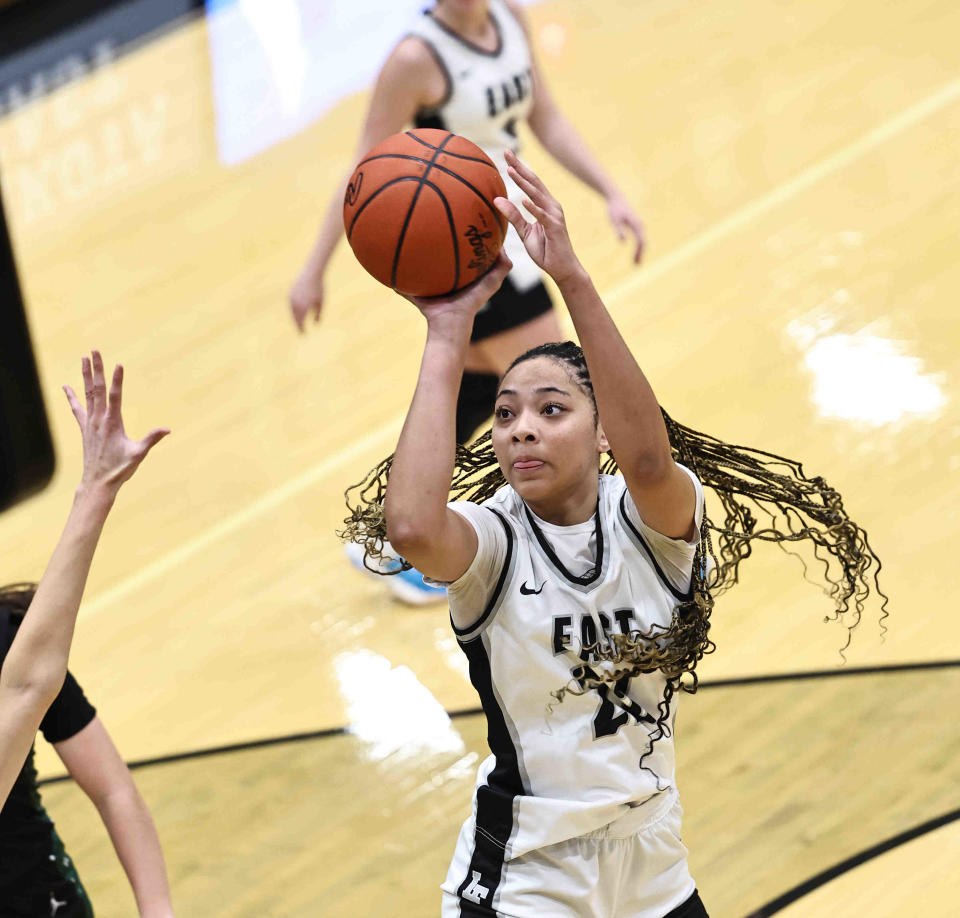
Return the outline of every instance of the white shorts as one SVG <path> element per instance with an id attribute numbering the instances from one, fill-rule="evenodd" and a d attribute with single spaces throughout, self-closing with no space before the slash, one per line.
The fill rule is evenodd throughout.
<path id="1" fill-rule="evenodd" d="M 462 828 L 448 874 L 443 886 L 441 918 L 470 918 L 484 916 L 508 918 L 660 918 L 690 898 L 696 889 L 687 865 L 687 852 L 680 835 L 682 810 L 676 790 L 672 788 L 610 824 L 590 834 L 538 849 L 503 863 L 499 885 L 492 893 L 477 882 L 467 882 L 474 846 L 475 831 L 472 817 Z"/>

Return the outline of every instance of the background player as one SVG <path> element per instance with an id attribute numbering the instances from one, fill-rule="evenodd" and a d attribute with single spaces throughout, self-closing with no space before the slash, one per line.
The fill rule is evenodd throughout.
<path id="1" fill-rule="evenodd" d="M 137 789 L 130 772 L 78 683 L 68 670 L 65 682 L 39 725 L 44 738 L 53 745 L 68 772 L 95 805 L 105 825 L 134 892 L 141 918 L 169 918 L 174 914 L 161 847 L 149 810 Z M 0 900 L 6 905 L 3 914 L 15 918 L 54 914 L 62 918 L 94 914 L 79 877 L 40 798 L 33 747 L 0 813 Z M 0 588 L 0 667 L 35 592 L 35 584 L 22 584 Z"/>
<path id="2" fill-rule="evenodd" d="M 100 534 L 122 484 L 131 477 L 151 448 L 170 431 L 157 428 L 136 442 L 125 435 L 121 413 L 123 370 L 116 366 L 108 394 L 101 355 L 96 351 L 81 363 L 87 407 L 83 409 L 69 385 L 64 388 L 83 437 L 83 472 L 64 531 L 39 585 L 4 591 L 0 601 L 0 650 L 5 656 L 0 674 L 0 802 L 5 803 L 0 820 L 0 900 L 8 916 L 85 915 L 90 910 L 83 897 L 74 896 L 67 877 L 52 875 L 71 872 L 58 840 L 35 795 L 35 773 L 30 762 L 23 766 L 39 726 L 56 742 L 65 762 L 100 808 L 128 873 L 133 875 L 142 915 L 171 915 L 162 859 L 149 816 L 123 776 L 126 770 L 88 705 L 85 712 L 72 679 L 64 683 L 68 655 L 81 596 Z M 87 722 L 78 734 L 75 729 L 85 717 Z"/>
<path id="3" fill-rule="evenodd" d="M 634 261 L 641 259 L 643 232 L 640 219 L 554 101 L 535 59 L 528 24 L 520 6 L 510 0 L 441 0 L 423 14 L 389 56 L 378 75 L 357 149 L 358 157 L 385 138 L 409 126 L 444 128 L 476 142 L 502 169 L 507 187 L 516 199 L 517 191 L 502 166 L 504 150 L 519 151 L 517 125 L 524 120 L 542 145 L 564 167 L 604 197 L 613 227 L 621 239 L 632 235 Z M 498 378 L 517 354 L 531 347 L 563 337 L 540 273 L 517 239 L 509 234 L 506 249 L 515 266 L 502 286 L 476 314 L 458 398 L 456 418 L 456 442 L 464 443 L 491 414 Z M 346 177 L 333 196 L 319 236 L 291 292 L 290 303 L 294 319 L 302 331 L 309 313 L 318 321 L 324 301 L 324 273 L 342 233 L 342 204 Z M 414 571 L 389 578 L 389 583 L 400 598 L 410 602 L 442 600 L 444 591 L 429 588 Z"/>

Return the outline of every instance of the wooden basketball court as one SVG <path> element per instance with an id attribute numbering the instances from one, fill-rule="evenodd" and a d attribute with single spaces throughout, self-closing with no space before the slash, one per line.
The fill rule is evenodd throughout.
<path id="1" fill-rule="evenodd" d="M 143 766 L 135 776 L 157 820 L 181 916 L 435 916 L 439 887 L 485 751 L 485 728 L 443 608 L 404 609 L 348 566 L 337 538 L 345 489 L 393 447 L 414 382 L 424 328 L 413 309 L 362 273 L 344 246 L 331 265 L 323 323 L 297 337 L 285 298 L 334 185 L 349 164 L 366 96 L 350 95 L 307 129 L 234 166 L 218 157 L 206 20 L 186 21 L 107 66 L 0 120 L 0 172 L 60 465 L 50 489 L 0 517 L 4 581 L 39 577 L 64 520 L 79 468 L 79 440 L 58 386 L 79 380 L 79 357 L 93 345 L 125 364 L 129 431 L 167 424 L 173 431 L 122 495 L 91 574 L 70 665 L 128 761 L 143 761 L 249 743 L 248 747 Z M 744 918 L 849 859 L 956 810 L 960 763 L 960 633 L 952 589 L 960 500 L 957 403 L 960 182 L 960 71 L 956 51 L 960 6 L 938 0 L 893 4 L 808 2 L 695 5 L 668 0 L 546 0 L 529 8 L 545 70 L 559 102 L 637 204 L 651 240 L 645 266 L 634 269 L 607 224 L 602 204 L 529 141 L 526 156 L 563 202 L 581 255 L 665 406 L 678 420 L 721 437 L 797 458 L 837 487 L 883 560 L 882 584 L 892 599 L 885 641 L 872 605 L 841 666 L 845 629 L 822 621 L 832 607 L 793 558 L 771 548 L 744 565 L 744 583 L 719 601 L 713 620 L 717 652 L 702 663 L 703 692 L 681 701 L 677 759 L 692 872 L 713 918 Z M 960 822 L 949 820 L 781 904 L 793 916 L 947 916 L 957 913 Z M 71 783 L 53 783 L 43 795 L 101 917 L 134 914 L 133 899 L 94 810 Z M 51 749 L 39 749 L 45 776 L 63 773 Z"/>

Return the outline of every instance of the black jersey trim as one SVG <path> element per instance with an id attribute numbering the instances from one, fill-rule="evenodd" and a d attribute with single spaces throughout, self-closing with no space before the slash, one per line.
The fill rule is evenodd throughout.
<path id="1" fill-rule="evenodd" d="M 619 503 L 620 514 L 628 530 L 628 535 L 637 547 L 641 549 L 646 555 L 661 582 L 679 602 L 686 602 L 693 598 L 692 579 L 690 589 L 684 592 L 677 589 L 665 575 L 652 550 L 629 518 L 625 503 L 628 491 L 624 490 Z"/>
<path id="2" fill-rule="evenodd" d="M 524 509 L 528 520 L 538 542 L 552 564 L 571 583 L 581 586 L 589 586 L 597 581 L 604 567 L 604 554 L 605 550 L 601 517 L 600 501 L 598 496 L 597 508 L 595 513 L 596 561 L 594 568 L 581 576 L 574 575 L 565 567 L 540 529 L 532 512 L 524 502 Z"/>
<path id="3" fill-rule="evenodd" d="M 424 110 L 416 114 L 414 120 L 414 127 L 418 129 L 425 129 L 450 130 L 438 112 Z"/>
<path id="4" fill-rule="evenodd" d="M 416 118 L 423 114 L 424 116 L 439 115 L 439 110 L 446 106 L 452 97 L 453 89 L 453 80 L 444 60 L 432 42 L 424 36 L 414 33 L 409 33 L 406 37 L 415 38 L 421 42 L 432 56 L 442 72 L 445 83 L 445 92 L 441 100 L 417 113 Z M 417 126 L 427 126 L 418 124 Z"/>
<path id="5" fill-rule="evenodd" d="M 488 50 L 474 43 L 442 22 L 434 16 L 430 10 L 425 10 L 424 15 L 429 17 L 441 30 L 475 53 L 486 57 L 495 58 L 500 56 L 504 48 L 503 33 L 498 20 L 491 10 L 488 14 L 497 36 L 497 47 L 493 50 Z"/>
<path id="6" fill-rule="evenodd" d="M 511 527 L 504 516 L 498 511 L 492 508 L 488 508 L 493 512 L 503 526 L 507 540 L 507 548 L 505 557 L 497 583 L 484 610 L 480 616 L 473 624 L 466 628 L 459 628 L 455 625 L 451 615 L 451 625 L 458 639 L 471 634 L 484 626 L 494 611 L 503 593 L 503 588 L 512 565 L 515 537 Z"/>
<path id="7" fill-rule="evenodd" d="M 486 717 L 488 745 L 495 759 L 495 764 L 485 783 L 476 789 L 476 817 L 473 853 L 462 882 L 457 890 L 462 915 L 488 917 L 497 915 L 492 905 L 501 882 L 506 850 L 514 830 L 514 799 L 524 792 L 518 752 L 507 725 L 506 716 L 495 694 L 487 645 L 482 635 L 461 645 L 469 661 L 471 681 L 478 693 Z M 479 874 L 479 884 L 488 890 L 481 904 L 463 899 L 463 893 L 474 880 L 474 873 Z"/>

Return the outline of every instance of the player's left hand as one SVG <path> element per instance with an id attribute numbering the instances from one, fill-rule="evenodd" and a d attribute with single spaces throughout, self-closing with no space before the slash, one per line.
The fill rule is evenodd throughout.
<path id="1" fill-rule="evenodd" d="M 608 214 L 618 238 L 622 242 L 631 234 L 635 243 L 633 255 L 633 262 L 638 265 L 641 261 L 646 241 L 642 222 L 625 197 L 619 192 L 615 192 L 607 197 Z"/>

